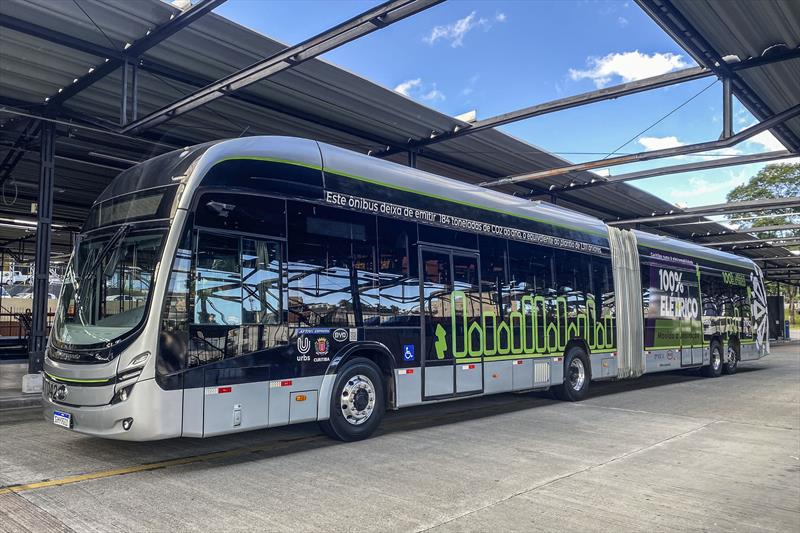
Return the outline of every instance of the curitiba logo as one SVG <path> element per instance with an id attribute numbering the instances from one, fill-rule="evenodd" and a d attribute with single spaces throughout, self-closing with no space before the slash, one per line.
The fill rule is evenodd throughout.
<path id="1" fill-rule="evenodd" d="M 577 338 L 585 340 L 591 350 L 612 349 L 615 345 L 614 317 L 610 315 L 598 317 L 595 298 L 587 297 L 581 311 L 569 310 L 567 297 L 546 298 L 541 296 L 526 295 L 513 304 L 515 308 L 501 321 L 493 311 L 484 310 L 477 316 L 471 316 L 470 305 L 475 305 L 463 291 L 455 291 L 450 294 L 451 327 L 449 332 L 442 324 L 436 324 L 434 347 L 437 359 L 444 359 L 448 352 L 454 358 L 549 354 L 563 351 L 570 340 Z"/>

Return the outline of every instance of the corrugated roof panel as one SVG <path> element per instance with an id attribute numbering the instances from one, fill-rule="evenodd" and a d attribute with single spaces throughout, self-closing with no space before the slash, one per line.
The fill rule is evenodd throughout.
<path id="1" fill-rule="evenodd" d="M 147 132 L 150 139 L 181 145 L 240 135 L 269 134 L 302 136 L 361 151 L 381 148 L 383 141 L 402 145 L 410 139 L 425 138 L 433 131 L 449 131 L 463 123 L 325 61 L 313 60 L 242 90 L 241 94 L 261 100 L 262 106 L 226 97 Z M 173 6 L 159 0 L 81 0 L 82 12 L 74 2 L 5 0 L 0 3 L 0 12 L 88 41 L 94 45 L 119 50 L 178 12 Z M 144 54 L 145 61 L 154 61 L 193 77 L 212 81 L 280 50 L 283 44 L 211 13 Z M 419 168 L 470 182 L 565 165 L 567 161 L 499 131 L 488 130 L 428 147 L 418 160 Z M 0 96 L 36 104 L 105 59 L 6 29 L 0 35 Z M 117 172 L 113 168 L 124 165 L 90 153 L 141 161 L 170 147 L 83 130 L 71 130 L 59 125 L 58 155 L 82 159 L 92 164 L 79 164 L 57 159 L 56 183 L 68 183 L 55 210 L 59 216 L 82 217 L 91 200 Z M 559 204 L 599 217 L 631 217 L 674 209 L 672 205 L 625 183 L 559 193 Z M 118 70 L 66 102 L 68 110 L 114 123 L 118 122 L 121 74 Z M 139 116 L 147 114 L 196 89 L 192 86 L 140 70 Z M 28 152 L 13 174 L 13 182 L 25 189 L 25 201 L 2 207 L 5 212 L 25 213 L 35 192 L 38 175 L 38 152 Z M 582 172 L 501 188 L 505 193 L 526 194 L 531 190 L 546 191 L 549 186 L 588 181 L 595 175 Z M 670 234 L 691 235 L 691 226 L 668 228 Z M 706 231 L 719 232 L 724 228 L 710 222 Z M 7 134 L 2 142 L 10 146 L 15 136 Z M 753 37 L 747 32 L 739 33 L 748 44 Z M 405 163 L 404 153 L 389 158 Z M 776 72 L 779 80 L 795 72 Z M 791 99 L 791 87 L 783 96 Z M 0 147 L 0 158 L 8 151 Z M 759 249 L 747 252 L 757 256 Z M 787 26 L 790 35 L 796 30 Z"/>

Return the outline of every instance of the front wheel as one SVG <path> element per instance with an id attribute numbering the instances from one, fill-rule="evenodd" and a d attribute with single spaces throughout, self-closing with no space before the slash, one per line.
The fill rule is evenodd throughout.
<path id="1" fill-rule="evenodd" d="M 721 345 L 716 342 L 711 345 L 710 364 L 701 368 L 701 374 L 705 377 L 715 378 L 720 376 L 722 372 L 723 360 Z"/>
<path id="2" fill-rule="evenodd" d="M 356 358 L 347 362 L 337 375 L 334 385 L 331 399 L 329 420 L 320 421 L 321 428 L 330 437 L 347 442 L 361 440 L 370 437 L 381 422 L 385 408 L 385 396 L 383 378 L 379 369 L 373 362 L 365 358 Z"/>
<path id="3" fill-rule="evenodd" d="M 588 395 L 589 385 L 591 378 L 591 369 L 588 356 L 582 348 L 574 347 L 567 351 L 564 361 L 564 377 L 563 382 L 560 386 L 555 387 L 553 391 L 558 399 L 566 401 L 581 401 Z"/>

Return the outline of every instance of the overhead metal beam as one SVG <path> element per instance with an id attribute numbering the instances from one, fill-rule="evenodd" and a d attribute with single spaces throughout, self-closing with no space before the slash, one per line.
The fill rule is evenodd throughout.
<path id="1" fill-rule="evenodd" d="M 764 257 L 758 257 L 750 258 L 754 261 L 761 261 L 766 265 L 771 262 L 784 261 L 788 260 L 791 261 L 800 261 L 800 255 L 789 255 L 787 256 L 775 256 L 766 258 Z"/>
<path id="2" fill-rule="evenodd" d="M 742 131 L 726 139 L 644 152 L 574 164 L 551 169 L 511 176 L 497 180 L 481 183 L 480 186 L 491 187 L 540 179 L 561 175 L 572 172 L 583 171 L 663 158 L 702 152 L 729 147 L 744 141 L 762 132 L 770 129 L 800 114 L 800 104 L 789 108 L 774 116 Z"/>
<path id="3" fill-rule="evenodd" d="M 112 49 L 66 34 L 13 17 L 9 15 L 0 13 L 0 27 L 8 28 L 18 32 L 33 36 L 53 43 L 103 58 L 115 58 L 120 59 L 125 56 L 122 52 Z"/>
<path id="4" fill-rule="evenodd" d="M 696 243 L 705 246 L 733 246 L 765 243 L 774 246 L 782 247 L 786 245 L 791 245 L 800 242 L 800 237 L 796 237 L 778 238 L 773 237 L 769 238 L 746 239 L 715 242 L 700 242 Z"/>
<path id="5" fill-rule="evenodd" d="M 38 135 L 40 127 L 40 122 L 36 120 L 28 120 L 23 130 L 14 142 L 12 146 L 9 147 L 5 157 L 0 165 L 0 186 L 9 178 L 24 155 L 25 149 L 30 142 Z"/>
<path id="6" fill-rule="evenodd" d="M 209 13 L 227 0 L 200 0 L 199 2 L 181 13 L 172 16 L 170 20 L 154 29 L 122 51 L 119 56 L 105 56 L 106 60 L 93 68 L 86 74 L 78 78 L 71 84 L 61 89 L 55 94 L 46 99 L 48 105 L 54 107 L 60 105 L 68 99 L 82 91 L 121 67 L 125 67 L 127 75 L 127 63 L 135 60 L 144 53 L 170 37 L 196 20 Z M 127 77 L 123 76 L 126 86 Z M 123 91 L 123 100 L 126 95 Z"/>
<path id="7" fill-rule="evenodd" d="M 212 84 L 127 125 L 120 131 L 138 133 L 163 123 L 224 96 L 300 64 L 319 55 L 441 3 L 444 0 L 390 0 L 315 36 L 223 78 Z"/>
<path id="8" fill-rule="evenodd" d="M 646 91 L 704 78 L 714 74 L 712 70 L 699 67 L 694 67 L 639 80 L 633 81 L 543 103 L 516 110 L 485 119 L 476 121 L 464 127 L 429 138 L 414 140 L 403 149 L 423 147 L 515 122 L 555 112 L 621 97 Z M 398 153 L 402 149 L 390 149 L 372 154 L 377 157 L 384 157 Z"/>
<path id="9" fill-rule="evenodd" d="M 739 250 L 757 249 L 770 248 L 785 248 L 788 246 L 800 246 L 800 240 L 772 244 L 768 243 L 757 243 L 738 245 L 728 245 L 728 247 L 722 249 L 727 249 L 728 251 Z M 704 243 L 703 246 L 710 246 L 710 243 Z"/>
<path id="10" fill-rule="evenodd" d="M 659 176 L 698 171 L 746 164 L 757 163 L 796 157 L 799 155 L 786 150 L 780 150 L 765 153 L 734 156 L 686 164 L 674 165 L 604 177 L 598 176 L 590 182 L 564 185 L 565 186 L 551 186 L 550 190 L 555 193 L 566 191 L 573 191 L 597 186 L 631 181 Z"/>
<path id="11" fill-rule="evenodd" d="M 121 134 L 111 130 L 116 124 L 80 114 L 65 108 L 59 109 L 59 115 L 71 121 L 55 119 L 16 109 L 25 102 L 6 102 L 0 97 L 0 104 L 5 103 L 16 108 L 0 107 L 0 111 L 41 120 L 98 133 L 106 134 L 137 142 L 151 144 L 169 149 L 175 149 L 186 144 L 184 140 L 172 138 L 168 135 L 157 134 L 158 142 L 149 131 L 140 136 Z M 229 96 L 253 104 L 268 108 L 274 111 L 303 120 L 315 121 L 319 124 L 337 131 L 349 134 L 383 146 L 391 145 L 391 141 L 379 138 L 374 134 L 355 129 L 350 126 L 337 123 L 321 117 L 316 117 L 289 109 L 278 109 L 258 98 L 244 93 L 236 93 Z M 503 177 L 489 169 L 469 164 L 445 154 L 428 151 L 417 155 L 417 161 L 431 160 L 473 173 L 495 178 Z M 568 200 L 577 206 L 587 208 L 597 207 L 578 199 Z M 603 210 L 611 216 L 620 216 L 613 209 L 607 207 Z M 141 67 L 144 70 L 153 66 L 148 62 Z M 546 188 L 538 187 L 541 194 L 547 194 Z M 526 193 L 535 187 L 531 184 L 526 186 Z M 190 84 L 191 80 L 175 79 Z"/>
<path id="12" fill-rule="evenodd" d="M 710 220 L 701 216 L 702 217 L 697 217 L 697 221 L 683 222 L 669 222 L 652 226 L 654 228 L 681 226 L 705 224 L 718 224 L 719 221 Z M 738 217 L 735 219 L 730 219 L 724 222 L 731 223 L 737 223 L 749 220 L 755 220 L 767 218 L 773 218 L 776 214 L 764 214 L 760 215 L 743 217 Z M 796 216 L 800 216 L 800 212 L 793 212 L 784 212 L 780 213 L 780 216 L 787 217 Z"/>
<path id="13" fill-rule="evenodd" d="M 800 197 L 774 198 L 716 204 L 690 208 L 686 208 L 680 211 L 658 214 L 654 213 L 652 216 L 613 221 L 607 221 L 608 225 L 616 225 L 658 222 L 700 216 L 706 216 L 778 209 L 800 207 Z"/>
<path id="14" fill-rule="evenodd" d="M 396 147 L 393 142 L 379 136 L 333 120 L 297 109 L 288 108 L 284 105 L 279 105 L 248 93 L 240 91 L 226 96 L 293 118 L 307 121 L 364 139 L 381 147 Z M 116 50 L 99 46 L 47 28 L 36 26 L 24 21 L 0 14 L 0 27 L 7 27 L 82 52 L 106 58 L 123 58 L 122 54 Z M 147 58 L 141 58 L 137 68 L 156 76 L 192 86 L 198 89 L 215 82 L 215 80 L 175 69 Z M 65 108 L 60 108 L 59 115 L 83 121 L 98 127 L 113 130 L 112 135 L 121 135 L 116 132 L 118 124 L 79 114 Z M 31 106 L 30 102 L 1 97 L 0 103 L 10 106 L 23 109 Z M 18 109 L 14 110 L 2 109 L 7 112 L 49 120 L 34 113 L 25 113 Z M 148 134 L 139 137 L 125 136 L 129 139 L 163 145 L 163 143 L 148 140 Z M 438 155 L 427 155 L 429 159 L 438 159 Z M 186 143 L 178 143 L 173 149 Z M 158 139 L 165 138 L 159 134 Z"/>
<path id="15" fill-rule="evenodd" d="M 784 224 L 782 225 L 778 225 L 758 227 L 743 228 L 731 229 L 726 231 L 715 233 L 692 233 L 692 238 L 702 238 L 720 236 L 735 234 L 766 233 L 771 232 L 795 230 L 800 229 L 800 224 Z"/>
<path id="16" fill-rule="evenodd" d="M 476 121 L 463 127 L 428 138 L 413 140 L 406 147 L 392 148 L 371 154 L 377 157 L 384 157 L 413 148 L 420 148 L 507 124 L 555 112 L 630 95 L 716 75 L 713 70 L 702 67 L 693 67 L 685 69 L 604 88 L 535 105 Z M 761 58 L 755 58 L 740 62 L 728 64 L 732 71 L 744 70 L 779 61 L 800 58 L 800 48 Z"/>
<path id="17" fill-rule="evenodd" d="M 702 32 L 697 30 L 674 4 L 671 0 L 636 0 L 637 4 L 654 19 L 656 23 L 678 43 L 692 55 L 697 62 L 714 70 L 721 79 L 730 79 L 734 93 L 742 103 L 756 118 L 763 120 L 776 114 L 748 84 L 742 80 L 736 71 L 705 38 Z M 784 125 L 778 125 L 775 134 L 782 143 L 794 151 L 800 152 L 800 138 Z M 775 55 L 782 55 L 787 49 L 782 50 L 778 47 L 771 47 L 760 59 L 767 61 Z M 800 53 L 800 47 L 788 49 L 789 53 Z"/>

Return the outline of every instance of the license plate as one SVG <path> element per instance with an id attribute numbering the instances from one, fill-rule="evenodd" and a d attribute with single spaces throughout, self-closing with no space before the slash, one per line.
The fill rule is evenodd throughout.
<path id="1" fill-rule="evenodd" d="M 69 413 L 58 411 L 54 411 L 53 416 L 53 420 L 54 424 L 68 428 L 71 428 L 71 414 Z"/>

